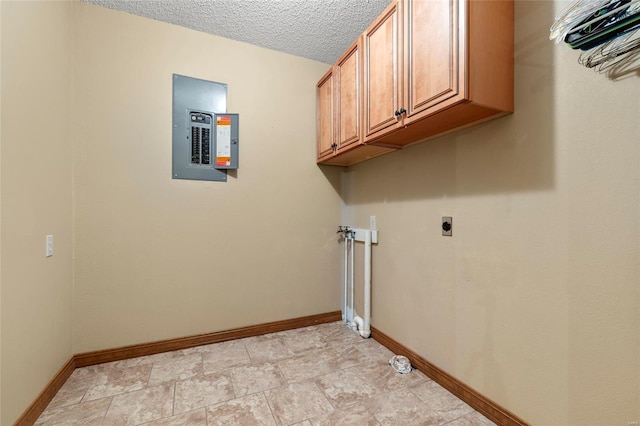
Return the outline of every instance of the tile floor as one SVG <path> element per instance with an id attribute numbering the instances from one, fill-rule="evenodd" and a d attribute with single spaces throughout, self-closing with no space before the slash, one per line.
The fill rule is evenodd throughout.
<path id="1" fill-rule="evenodd" d="M 310 327 L 76 369 L 37 421 L 36 425 L 166 425 L 242 425 L 290 425 L 305 426 L 328 425 L 446 425 L 451 426 L 494 425 L 488 420 L 417 370 L 405 375 L 398 374 L 387 364 L 393 353 L 371 339 L 362 339 L 340 322 Z"/>

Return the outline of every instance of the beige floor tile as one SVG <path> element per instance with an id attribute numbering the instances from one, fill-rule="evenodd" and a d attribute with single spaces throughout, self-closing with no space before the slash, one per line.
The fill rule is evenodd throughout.
<path id="1" fill-rule="evenodd" d="M 445 421 L 435 412 L 431 410 L 416 396 L 407 389 L 403 388 L 392 392 L 383 394 L 365 401 L 364 404 L 368 409 L 382 425 L 396 426 L 403 425 L 425 426 L 442 424 Z"/>
<path id="2" fill-rule="evenodd" d="M 343 347 L 347 345 L 359 344 L 365 340 L 344 324 L 340 322 L 336 322 L 334 323 L 325 324 L 317 326 L 317 331 L 323 336 L 323 340 L 328 344 L 332 346 Z"/>
<path id="3" fill-rule="evenodd" d="M 100 368 L 108 368 L 112 367 L 119 368 L 124 368 L 162 363 L 174 360 L 181 358 L 185 355 L 191 354 L 190 349 L 183 350 L 179 350 L 138 357 L 106 363 L 94 366 Z"/>
<path id="4" fill-rule="evenodd" d="M 472 412 L 453 421 L 447 424 L 447 426 L 492 426 L 496 424 L 488 419 L 477 412 Z"/>
<path id="5" fill-rule="evenodd" d="M 362 344 L 356 345 L 349 345 L 341 347 L 335 347 L 331 348 L 336 355 L 330 359 L 329 364 L 330 368 L 333 370 L 343 369 L 353 367 L 371 361 L 368 357 L 362 353 L 361 349 Z"/>
<path id="6" fill-rule="evenodd" d="M 380 424 L 372 414 L 363 405 L 357 404 L 344 409 L 337 410 L 330 414 L 325 416 L 320 416 L 312 418 L 310 422 L 312 426 L 379 426 Z"/>
<path id="7" fill-rule="evenodd" d="M 326 374 L 335 371 L 357 365 L 366 360 L 365 356 L 359 352 L 357 348 L 352 345 L 347 347 L 339 348 L 330 347 L 320 350 L 310 351 L 306 354 L 278 361 L 278 365 L 286 378 L 289 382 L 293 382 L 300 381 Z"/>
<path id="8" fill-rule="evenodd" d="M 215 404 L 235 398 L 233 387 L 229 373 L 222 373 L 204 376 L 200 376 L 185 380 L 176 382 L 175 387 L 175 392 L 174 413 L 176 414 Z"/>
<path id="9" fill-rule="evenodd" d="M 151 365 L 141 365 L 139 366 L 122 368 L 106 367 L 98 367 L 93 383 L 88 389 L 82 401 L 88 401 L 142 389 L 147 385 L 151 369 Z"/>
<path id="10" fill-rule="evenodd" d="M 61 388 L 57 393 L 50 403 L 48 404 L 47 409 L 51 409 L 59 407 L 63 407 L 80 403 L 86 392 L 89 386 L 87 384 L 86 386 L 76 387 L 69 387 Z"/>
<path id="11" fill-rule="evenodd" d="M 245 346 L 245 341 L 250 338 L 245 338 L 243 339 L 231 340 L 222 342 L 205 345 L 198 346 L 188 350 L 196 350 L 201 353 L 209 352 L 216 353 L 221 354 L 219 353 L 231 352 L 235 350 L 242 349 L 246 351 Z"/>
<path id="12" fill-rule="evenodd" d="M 102 376 L 106 370 L 111 369 L 114 363 L 103 363 L 84 367 L 76 368 L 68 380 L 80 381 L 89 382 L 94 382 L 97 378 Z M 117 367 L 121 369 L 127 367 Z"/>
<path id="13" fill-rule="evenodd" d="M 266 399 L 263 393 L 258 393 L 216 405 L 207 408 L 207 417 L 209 426 L 246 426 L 250 425 L 261 426 L 272 426 L 277 425 L 275 421 Z"/>
<path id="14" fill-rule="evenodd" d="M 126 368 L 135 367 L 143 365 L 149 365 L 153 364 L 154 358 L 158 355 L 153 355 L 147 356 L 138 357 L 106 363 L 100 364 L 94 367 L 103 368 L 115 368 L 119 369 Z M 173 352 L 169 352 L 169 354 L 173 354 Z"/>
<path id="15" fill-rule="evenodd" d="M 97 365 L 86 367 L 76 368 L 72 373 L 65 384 L 68 382 L 76 384 L 79 383 L 92 383 L 98 376 L 103 370 L 104 364 Z"/>
<path id="16" fill-rule="evenodd" d="M 288 425 L 308 419 L 319 415 L 326 414 L 333 411 L 333 407 L 318 388 L 314 382 L 308 382 L 295 383 L 279 388 L 265 391 L 265 395 L 268 401 L 278 425 Z"/>
<path id="17" fill-rule="evenodd" d="M 284 342 L 281 338 L 275 336 L 265 335 L 244 339 L 245 346 L 253 363 L 269 362 L 291 357 L 295 355 Z"/>
<path id="18" fill-rule="evenodd" d="M 44 411 L 35 423 L 35 425 L 44 426 L 97 426 L 101 425 L 104 417 L 110 405 L 112 398 L 105 398 L 97 400 L 82 403 L 64 407 L 60 407 Z"/>
<path id="19" fill-rule="evenodd" d="M 154 421 L 144 424 L 144 426 L 207 426 L 206 412 L 205 407 L 197 410 Z"/>
<path id="20" fill-rule="evenodd" d="M 285 378 L 290 382 L 300 381 L 326 374 L 333 371 L 329 364 L 330 359 L 335 356 L 336 352 L 332 347 L 327 349 L 311 351 L 303 355 L 298 355 L 294 357 L 278 361 L 277 363 Z"/>
<path id="21" fill-rule="evenodd" d="M 243 365 L 247 365 L 252 363 L 243 341 L 232 341 L 199 347 L 202 354 L 204 365 L 204 374 L 209 374 L 226 370 Z"/>
<path id="22" fill-rule="evenodd" d="M 196 346 L 180 350 L 182 356 L 183 355 L 191 355 L 201 353 L 203 352 L 203 348 L 214 345 L 216 344 L 211 344 L 209 345 L 204 345 Z"/>
<path id="23" fill-rule="evenodd" d="M 393 356 L 392 352 L 371 338 L 364 339 L 354 331 L 341 322 L 315 326 L 315 331 L 322 336 L 323 341 L 331 346 L 339 349 L 348 348 L 357 348 L 359 352 L 366 356 L 370 360 L 383 360 L 386 362 Z"/>
<path id="24" fill-rule="evenodd" d="M 67 386 L 60 389 L 55 396 L 51 401 L 47 407 L 49 409 L 77 404 L 81 402 L 89 387 L 89 385 L 85 385 L 83 386 L 77 386 L 75 387 Z"/>
<path id="25" fill-rule="evenodd" d="M 370 338 L 368 339 L 363 339 L 363 341 L 356 346 L 360 352 L 366 356 L 369 360 L 374 361 L 379 361 L 388 362 L 394 354 L 394 353 L 374 340 Z"/>
<path id="26" fill-rule="evenodd" d="M 344 408 L 367 399 L 380 393 L 380 389 L 369 383 L 361 377 L 356 370 L 361 367 L 357 366 L 352 368 L 341 370 L 321 376 L 315 379 L 316 384 L 335 408 Z"/>
<path id="27" fill-rule="evenodd" d="M 260 364 L 254 364 L 236 368 L 230 371 L 234 390 L 237 397 L 239 397 L 286 385 L 286 381 L 277 365 L 273 363 L 262 363 Z"/>
<path id="28" fill-rule="evenodd" d="M 302 354 L 308 351 L 327 348 L 328 344 L 325 340 L 323 335 L 316 330 L 309 328 L 299 328 L 301 329 L 290 330 L 274 334 L 279 337 L 280 337 L 289 348 L 296 354 Z"/>
<path id="29" fill-rule="evenodd" d="M 341 321 L 335 321 L 333 322 L 320 324 L 308 327 L 308 328 L 319 332 L 324 335 L 328 332 L 332 332 L 338 329 L 347 329 L 347 326 Z"/>
<path id="30" fill-rule="evenodd" d="M 95 379 L 95 375 L 86 374 L 78 368 L 71 375 L 63 385 L 49 404 L 47 409 L 72 405 L 80 403 L 88 389 L 93 383 Z"/>
<path id="31" fill-rule="evenodd" d="M 183 355 L 174 359 L 169 360 L 158 363 L 154 363 L 150 374 L 148 386 L 155 386 L 179 380 L 182 380 L 202 375 L 203 371 L 202 354 L 193 354 L 191 355 Z"/>
<path id="32" fill-rule="evenodd" d="M 311 422 L 309 420 L 305 420 L 305 421 L 297 423 L 296 423 L 290 426 L 313 426 Z"/>
<path id="33" fill-rule="evenodd" d="M 466 404 L 437 383 L 432 381 L 428 381 L 409 388 L 413 394 L 423 401 L 425 405 L 441 416 L 447 422 L 458 418 L 474 411 L 473 408 Z"/>
<path id="34" fill-rule="evenodd" d="M 103 426 L 122 426 L 135 425 L 160 419 L 165 417 L 169 417 L 173 414 L 172 410 L 174 391 L 174 384 L 170 384 L 160 386 L 152 387 L 141 390 L 114 396 L 110 407 L 105 417 Z"/>

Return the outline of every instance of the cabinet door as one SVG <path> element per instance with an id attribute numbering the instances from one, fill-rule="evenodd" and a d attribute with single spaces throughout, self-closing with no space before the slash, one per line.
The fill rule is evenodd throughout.
<path id="1" fill-rule="evenodd" d="M 398 127 L 398 117 L 396 113 L 399 109 L 399 62 L 398 49 L 399 25 L 397 3 L 393 2 L 369 28 L 364 35 L 364 49 L 365 53 L 364 64 L 364 112 L 365 138 L 381 135 L 394 128 Z"/>
<path id="2" fill-rule="evenodd" d="M 332 154 L 335 146 L 334 118 L 334 77 L 333 70 L 329 70 L 319 82 L 317 86 L 317 155 L 319 159 L 328 155 Z"/>
<path id="3" fill-rule="evenodd" d="M 336 99 L 337 131 L 337 138 L 338 150 L 353 144 L 361 142 L 361 118 L 360 114 L 361 94 L 361 57 L 361 39 L 359 38 L 338 61 L 335 67 L 338 86 Z"/>
<path id="4" fill-rule="evenodd" d="M 408 120 L 404 123 L 412 122 L 417 114 L 426 115 L 440 108 L 463 99 L 462 86 L 464 77 L 460 70 L 465 45 L 458 42 L 464 40 L 464 32 L 460 33 L 458 18 L 460 4 L 467 0 L 404 0 L 404 57 L 405 107 Z"/>

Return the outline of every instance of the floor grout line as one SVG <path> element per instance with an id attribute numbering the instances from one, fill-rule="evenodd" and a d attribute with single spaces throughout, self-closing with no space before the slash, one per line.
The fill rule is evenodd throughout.
<path id="1" fill-rule="evenodd" d="M 267 405 L 270 411 L 274 422 L 278 425 L 278 420 L 275 415 L 274 411 L 269 400 L 266 395 L 266 391 L 263 391 L 262 393 L 263 397 L 267 403 Z"/>
<path id="2" fill-rule="evenodd" d="M 177 385 L 177 381 L 173 383 L 173 388 L 172 407 L 172 416 L 175 415 L 176 396 Z"/>
<path id="3" fill-rule="evenodd" d="M 100 423 L 100 425 L 104 425 L 104 423 L 106 419 L 108 413 L 112 406 L 114 397 L 112 396 L 108 406 L 107 409 L 102 417 L 102 419 Z"/>

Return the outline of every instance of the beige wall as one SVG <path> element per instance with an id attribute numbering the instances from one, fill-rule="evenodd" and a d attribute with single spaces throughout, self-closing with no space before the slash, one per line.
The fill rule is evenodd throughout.
<path id="1" fill-rule="evenodd" d="M 72 244 L 71 91 L 71 42 L 72 12 L 70 2 L 11 2 L 3 1 L 0 5 L 2 23 L 1 164 L 1 232 L 0 243 L 1 253 L 1 355 L 2 425 L 10 425 L 34 399 L 56 372 L 72 356 L 71 317 Z M 54 235 L 54 257 L 45 258 L 45 237 L 48 233 Z"/>
<path id="2" fill-rule="evenodd" d="M 340 247 L 335 233 L 340 217 L 339 170 L 329 169 L 326 176 L 315 164 L 315 84 L 328 67 L 324 64 L 79 2 L 75 8 L 75 137 L 74 141 L 75 223 L 74 353 L 196 334 L 332 311 L 340 309 Z M 171 180 L 171 141 L 172 73 L 228 84 L 228 111 L 240 113 L 240 169 L 227 183 Z"/>
<path id="3" fill-rule="evenodd" d="M 2 418 L 2 325 L 2 264 L 1 260 L 2 258 L 2 246 L 1 242 L 2 228 L 2 194 L 1 190 L 2 184 L 2 128 L 2 73 L 2 33 L 2 7 L 0 4 L 0 422 Z"/>
<path id="4" fill-rule="evenodd" d="M 548 40 L 548 30 L 562 4 L 517 1 L 516 6 L 516 114 L 351 167 L 343 174 L 347 204 L 342 221 L 367 228 L 369 215 L 376 215 L 381 240 L 373 252 L 373 325 L 414 350 L 438 366 L 533 424 L 548 425 L 591 424 L 623 425 L 639 419 L 639 264 L 640 90 L 637 73 L 615 82 L 577 64 L 578 53 Z M 441 237 L 440 216 L 453 216 L 453 238 Z"/>

